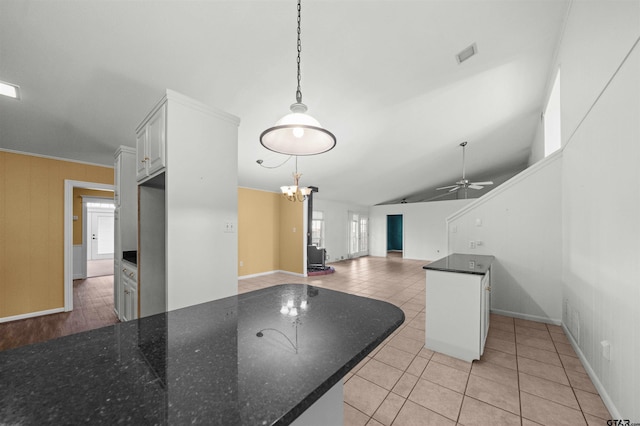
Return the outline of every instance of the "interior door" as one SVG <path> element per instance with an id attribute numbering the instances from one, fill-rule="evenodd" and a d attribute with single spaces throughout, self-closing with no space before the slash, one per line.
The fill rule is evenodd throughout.
<path id="1" fill-rule="evenodd" d="M 368 217 L 353 212 L 349 212 L 349 253 L 350 257 L 358 257 L 368 255 Z"/>
<path id="2" fill-rule="evenodd" d="M 90 231 L 89 235 L 90 241 L 90 260 L 112 259 L 114 256 L 114 211 L 109 211 L 107 212 L 90 212 Z"/>

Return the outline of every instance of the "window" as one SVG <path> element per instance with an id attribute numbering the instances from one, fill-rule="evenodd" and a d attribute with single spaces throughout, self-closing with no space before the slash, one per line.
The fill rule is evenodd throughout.
<path id="1" fill-rule="evenodd" d="M 312 211 L 312 222 L 311 226 L 312 238 L 312 244 L 320 247 L 324 247 L 324 219 L 322 211 Z"/>
<path id="2" fill-rule="evenodd" d="M 549 98 L 544 114 L 544 145 L 545 157 L 551 154 L 561 148 L 561 114 L 560 91 L 560 70 L 558 70 Z"/>

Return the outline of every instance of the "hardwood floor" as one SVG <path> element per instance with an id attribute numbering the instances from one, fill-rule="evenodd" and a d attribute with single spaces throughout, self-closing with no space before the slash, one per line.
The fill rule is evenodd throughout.
<path id="1" fill-rule="evenodd" d="M 0 323 L 0 350 L 4 350 L 44 341 L 63 336 L 93 329 L 117 323 L 118 320 L 114 312 L 113 297 L 113 275 L 89 278 L 82 280 L 74 280 L 74 311 L 66 312 L 4 323 Z"/>

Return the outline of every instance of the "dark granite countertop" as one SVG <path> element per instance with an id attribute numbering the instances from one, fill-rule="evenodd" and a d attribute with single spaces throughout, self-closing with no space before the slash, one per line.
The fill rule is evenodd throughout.
<path id="1" fill-rule="evenodd" d="M 389 303 L 302 284 L 289 284 L 277 286 L 24 347 L 0 352 L 0 424 L 40 425 L 45 424 L 131 424 L 288 425 L 317 400 L 399 326 L 405 321 L 402 311 Z M 297 316 L 290 315 L 290 305 L 297 309 Z"/>
<path id="2" fill-rule="evenodd" d="M 462 273 L 483 275 L 487 272 L 495 258 L 489 255 L 485 255 L 463 254 L 455 253 L 424 266 L 423 269 Z"/>

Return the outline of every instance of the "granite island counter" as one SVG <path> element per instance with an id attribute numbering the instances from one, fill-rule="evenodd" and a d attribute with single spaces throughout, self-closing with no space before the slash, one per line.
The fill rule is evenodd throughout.
<path id="1" fill-rule="evenodd" d="M 0 352 L 0 424 L 172 424 L 251 425 L 326 424 L 327 419 L 342 418 L 342 377 L 405 321 L 402 311 L 389 303 L 302 284 L 288 284 L 276 286 L 20 348 Z"/>

